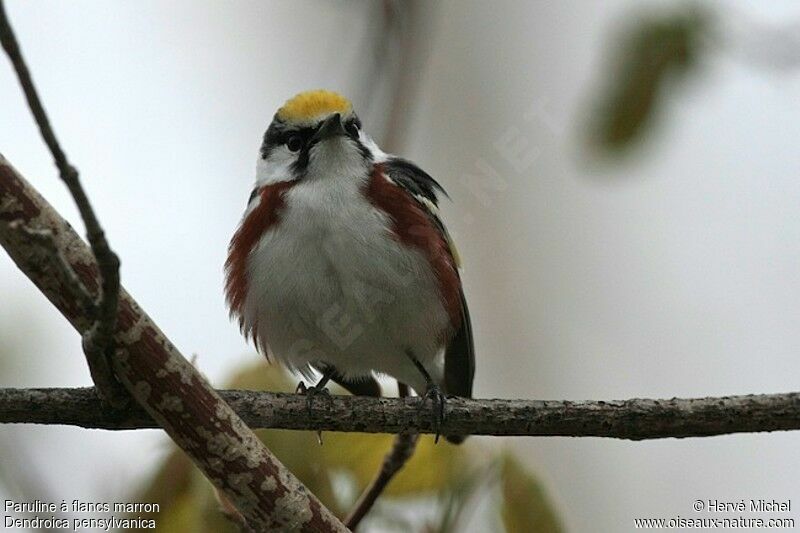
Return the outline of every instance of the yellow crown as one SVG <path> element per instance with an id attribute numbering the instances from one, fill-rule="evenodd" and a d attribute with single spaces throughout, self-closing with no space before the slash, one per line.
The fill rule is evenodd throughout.
<path id="1" fill-rule="evenodd" d="M 309 120 L 319 116 L 326 115 L 337 112 L 345 114 L 351 111 L 352 106 L 349 100 L 335 92 L 324 90 L 315 90 L 300 93 L 289 100 L 278 110 L 277 117 L 284 121 L 292 121 L 297 122 Z"/>

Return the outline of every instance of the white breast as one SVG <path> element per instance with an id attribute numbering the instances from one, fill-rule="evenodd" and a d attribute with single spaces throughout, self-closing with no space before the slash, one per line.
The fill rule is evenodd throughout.
<path id="1" fill-rule="evenodd" d="M 301 181 L 286 193 L 285 206 L 278 224 L 267 232 L 249 258 L 248 270 L 249 290 L 244 311 L 245 321 L 255 325 L 262 344 L 267 345 L 272 356 L 292 367 L 303 370 L 316 361 L 326 361 L 348 376 L 363 376 L 374 370 L 404 381 L 418 391 L 424 391 L 425 382 L 406 354 L 410 350 L 437 381 L 441 381 L 441 356 L 443 333 L 448 326 L 448 316 L 441 303 L 435 277 L 426 260 L 418 251 L 402 246 L 389 230 L 391 221 L 366 200 L 360 190 L 364 182 L 343 174 Z"/>

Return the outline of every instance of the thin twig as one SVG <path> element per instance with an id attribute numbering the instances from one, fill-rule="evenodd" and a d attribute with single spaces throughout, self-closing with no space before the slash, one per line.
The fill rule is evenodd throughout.
<path id="1" fill-rule="evenodd" d="M 83 336 L 83 347 L 93 380 L 102 396 L 114 406 L 124 405 L 130 398 L 114 378 L 108 359 L 114 348 L 114 338 L 120 287 L 119 258 L 110 247 L 100 223 L 80 182 L 78 170 L 70 163 L 55 134 L 39 96 L 5 10 L 4 2 L 0 0 L 0 41 L 13 66 L 30 108 L 43 138 L 53 157 L 61 178 L 75 201 L 86 228 L 87 237 L 101 274 L 100 293 L 97 301 L 94 326 Z"/>
<path id="2" fill-rule="evenodd" d="M 345 526 L 354 531 L 396 474 L 406 463 L 414 453 L 419 436 L 417 433 L 401 433 L 395 436 L 391 451 L 385 456 L 380 469 L 370 484 L 362 494 L 344 521 Z M 409 397 L 409 387 L 403 383 L 398 383 L 399 398 Z"/>
<path id="3" fill-rule="evenodd" d="M 221 489 L 255 531 L 309 531 L 320 532 L 347 531 L 341 523 L 263 444 L 201 375 L 183 356 L 129 294 L 121 289 L 117 325 L 116 350 L 111 358 L 115 375 L 139 404 L 117 411 L 101 401 L 94 388 L 84 390 L 84 397 L 92 399 L 92 414 L 137 413 L 153 426 L 162 428 L 193 461 L 215 487 Z M 100 274 L 92 251 L 70 226 L 0 154 L 0 244 L 19 268 L 42 292 L 80 334 L 87 332 L 95 322 L 76 302 L 61 276 L 54 276 L 53 256 L 42 250 L 41 244 L 20 231 L 18 225 L 50 231 L 60 252 L 88 288 L 98 287 Z M 36 409 L 37 399 L 29 408 Z"/>
<path id="4" fill-rule="evenodd" d="M 601 437 L 635 440 L 670 438 L 701 437 L 737 433 L 800 430 L 800 391 L 791 393 L 681 399 L 637 399 L 606 401 L 576 401 L 448 398 L 442 433 L 464 435 Z M 234 390 L 220 390 L 219 394 L 251 428 L 261 428 L 378 433 L 435 433 L 430 416 L 420 408 L 420 398 L 377 398 L 333 395 L 330 402 L 317 402 L 309 407 L 306 395 Z M 115 410 L 104 407 L 92 389 L 67 389 L 0 389 L 0 423 L 59 424 L 113 430 L 159 427 L 139 407 Z"/>

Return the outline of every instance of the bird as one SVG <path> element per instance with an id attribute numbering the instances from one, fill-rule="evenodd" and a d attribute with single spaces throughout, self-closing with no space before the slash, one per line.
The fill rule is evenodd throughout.
<path id="1" fill-rule="evenodd" d="M 318 372 L 322 377 L 316 385 L 307 388 L 302 380 L 297 388 L 310 396 L 327 393 L 326 385 L 332 380 L 354 395 L 380 396 L 381 390 L 375 375 L 386 375 L 413 389 L 425 405 L 430 402 L 437 442 L 445 414 L 446 396 L 472 397 L 475 368 L 475 352 L 470 316 L 461 279 L 459 255 L 438 212 L 438 195 L 448 196 L 440 184 L 412 161 L 384 152 L 364 130 L 350 100 L 333 91 L 314 90 L 298 93 L 277 110 L 264 135 L 258 153 L 255 184 L 239 224 L 229 245 L 225 269 L 225 296 L 232 318 L 236 319 L 242 333 L 270 361 L 277 361 L 309 380 Z M 444 435 L 449 442 L 461 443 L 464 435 Z"/>

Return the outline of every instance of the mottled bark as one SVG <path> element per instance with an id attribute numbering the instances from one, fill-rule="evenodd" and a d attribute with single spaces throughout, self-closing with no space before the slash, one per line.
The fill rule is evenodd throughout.
<path id="1" fill-rule="evenodd" d="M 141 409 L 171 436 L 207 476 L 236 506 L 255 530 L 345 531 L 344 527 L 263 445 L 245 424 L 172 344 L 127 292 L 121 290 L 115 337 L 116 349 L 111 359 L 115 374 L 140 405 L 129 409 Z M 0 155 L 0 243 L 19 267 L 83 336 L 95 323 L 76 299 L 72 283 L 51 251 L 32 235 L 48 231 L 61 256 L 93 297 L 97 298 L 101 289 L 99 271 L 92 252 L 64 219 Z M 41 402 L 37 410 L 46 409 L 47 402 Z M 98 404 L 94 411 L 104 411 Z"/>
<path id="2" fill-rule="evenodd" d="M 635 440 L 665 438 L 701 437 L 734 433 L 800 430 L 800 393 L 785 393 L 685 399 L 634 399 L 615 401 L 555 401 L 494 399 L 484 400 L 448 399 L 443 433 L 472 435 L 605 437 Z M 314 402 L 309 409 L 305 396 L 292 394 L 229 390 L 218 391 L 250 427 L 376 433 L 434 433 L 429 410 L 420 410 L 419 398 L 380 398 L 333 396 L 331 402 Z M 0 389 L 0 423 L 68 424 L 89 428 L 122 429 L 158 427 L 143 410 L 135 407 L 118 410 L 106 409 L 91 388 L 83 389 Z"/>

